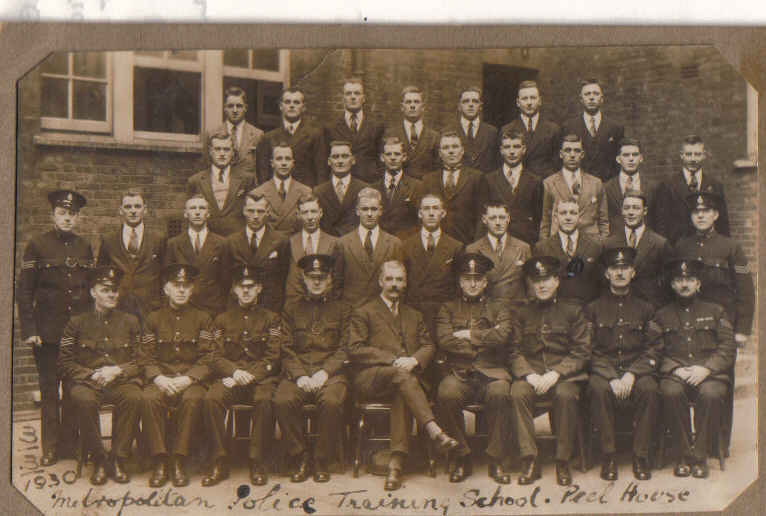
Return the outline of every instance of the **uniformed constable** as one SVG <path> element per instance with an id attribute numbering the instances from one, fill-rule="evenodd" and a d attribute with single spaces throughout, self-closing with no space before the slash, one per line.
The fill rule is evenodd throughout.
<path id="1" fill-rule="evenodd" d="M 557 297 L 560 265 L 559 260 L 549 255 L 528 259 L 523 268 L 528 282 L 528 289 L 534 296 L 533 300 L 520 308 L 512 326 L 513 348 L 511 358 L 511 369 L 514 379 L 511 389 L 514 423 L 523 462 L 519 484 L 530 484 L 540 477 L 540 471 L 533 419 L 537 400 L 552 400 L 553 426 L 556 430 L 556 472 L 558 485 L 570 485 L 572 480 L 568 462 L 575 444 L 579 401 L 582 384 L 589 378 L 586 371 L 591 355 L 592 327 L 585 317 L 579 304 Z"/>
<path id="2" fill-rule="evenodd" d="M 736 359 L 736 347 L 731 323 L 724 308 L 720 305 L 703 301 L 699 295 L 703 270 L 703 262 L 681 258 L 669 263 L 668 271 L 676 298 L 674 302 L 658 310 L 649 328 L 649 338 L 661 339 L 662 359 L 660 366 L 661 379 L 660 383 L 664 421 L 671 431 L 674 439 L 673 448 L 679 454 L 674 474 L 679 477 L 693 476 L 697 478 L 708 477 L 707 456 L 715 436 L 725 416 L 724 409 L 731 380 L 729 373 Z M 696 436 L 693 445 L 688 405 L 690 400 L 696 400 L 694 413 Z"/>
<path id="3" fill-rule="evenodd" d="M 38 372 L 41 398 L 41 440 L 43 455 L 39 463 L 44 467 L 57 463 L 57 445 L 59 441 L 59 424 L 57 359 L 59 354 L 59 342 L 64 328 L 70 317 L 86 310 L 89 304 L 87 270 L 92 266 L 93 256 L 90 244 L 73 232 L 79 217 L 80 210 L 86 203 L 85 197 L 73 190 L 59 190 L 49 193 L 48 198 L 52 208 L 53 229 L 31 238 L 25 250 L 19 279 L 18 304 L 22 343 L 27 346 L 31 346 Z M 68 444 L 65 439 L 61 439 L 61 445 Z"/>
<path id="4" fill-rule="evenodd" d="M 120 483 L 128 483 L 129 477 L 123 462 L 129 455 L 141 412 L 141 385 L 138 355 L 140 340 L 140 324 L 136 316 L 115 309 L 118 303 L 120 282 L 123 275 L 120 269 L 113 266 L 94 268 L 90 274 L 90 294 L 94 301 L 94 310 L 72 317 L 65 328 L 61 341 L 61 354 L 59 358 L 59 365 L 63 375 L 70 383 L 72 408 L 76 416 L 85 452 L 91 452 L 94 459 L 94 469 L 90 480 L 93 485 L 102 485 L 107 481 L 106 454 L 100 435 L 98 407 L 104 402 L 115 404 L 113 427 L 112 451 L 114 456 L 114 480 Z"/>
<path id="5" fill-rule="evenodd" d="M 631 282 L 635 275 L 634 261 L 637 254 L 635 248 L 619 247 L 605 251 L 602 257 L 606 269 L 605 276 L 609 283 L 608 288 L 598 299 L 585 306 L 585 316 L 594 328 L 591 371 L 588 387 L 588 397 L 590 401 L 591 419 L 601 433 L 601 449 L 603 456 L 601 478 L 608 481 L 617 480 L 615 429 L 615 412 L 619 406 L 630 405 L 634 407 L 633 454 L 633 472 L 636 479 L 648 480 L 651 476 L 648 460 L 651 438 L 654 432 L 659 398 L 658 384 L 655 377 L 660 354 L 655 347 L 656 341 L 649 342 L 646 335 L 654 310 L 651 304 L 632 293 Z"/>
<path id="6" fill-rule="evenodd" d="M 204 382 L 210 375 L 209 359 L 212 347 L 211 318 L 208 314 L 194 307 L 189 303 L 198 271 L 195 267 L 185 264 L 170 264 L 163 269 L 164 285 L 163 290 L 168 299 L 168 305 L 148 315 L 143 338 L 145 379 L 150 383 L 144 390 L 142 413 L 143 430 L 147 438 L 150 454 L 155 460 L 154 470 L 149 482 L 150 487 L 162 487 L 168 479 L 166 436 L 168 408 L 174 405 L 175 431 L 172 441 L 170 473 L 174 487 L 188 485 L 189 480 L 185 470 L 184 460 L 189 454 L 193 436 L 199 436 L 202 401 L 206 391 Z"/>
<path id="7" fill-rule="evenodd" d="M 755 291 L 747 260 L 741 247 L 733 238 L 722 235 L 716 231 L 715 224 L 718 219 L 722 199 L 718 194 L 711 192 L 702 192 L 689 195 L 686 202 L 691 208 L 691 222 L 696 232 L 692 235 L 682 238 L 676 243 L 674 251 L 676 257 L 692 257 L 702 262 L 702 268 L 699 278 L 701 282 L 700 298 L 706 301 L 721 304 L 734 328 L 736 342 L 740 345 L 744 344 L 750 334 L 754 315 L 755 299 Z"/>
<path id="8" fill-rule="evenodd" d="M 247 265 L 237 265 L 232 272 L 232 292 L 238 303 L 227 311 L 217 316 L 213 324 L 216 346 L 210 365 L 216 378 L 204 398 L 203 411 L 208 437 L 212 443 L 211 455 L 214 462 L 211 472 L 202 479 L 202 486 L 213 486 L 228 476 L 225 422 L 225 411 L 235 403 L 253 404 L 253 428 L 249 449 L 251 483 L 264 486 L 269 478 L 265 464 L 266 456 L 271 446 L 274 429 L 272 397 L 279 378 L 274 374 L 278 371 L 281 348 L 286 345 L 288 336 L 281 318 L 275 313 L 257 304 L 258 298 L 263 288 L 263 270 Z"/>
<path id="9" fill-rule="evenodd" d="M 506 368 L 509 356 L 509 338 L 511 330 L 511 316 L 504 300 L 485 297 L 488 281 L 487 274 L 493 267 L 493 261 L 481 253 L 461 254 L 457 268 L 461 296 L 442 305 L 436 320 L 438 347 L 445 354 L 447 374 L 439 385 L 437 398 L 438 418 L 447 433 L 455 437 L 459 444 L 455 451 L 456 463 L 450 477 L 450 482 L 460 482 L 472 473 L 471 452 L 466 439 L 462 408 L 470 401 L 484 402 L 489 435 L 486 453 L 490 457 L 489 476 L 502 485 L 510 483 L 510 476 L 503 468 L 503 461 L 509 455 L 508 443 L 511 430 L 510 417 L 511 377 Z"/>
<path id="10" fill-rule="evenodd" d="M 315 403 L 318 408 L 317 428 L 319 436 L 313 453 L 314 463 L 313 479 L 317 482 L 326 482 L 330 480 L 329 464 L 338 454 L 339 437 L 344 430 L 344 405 L 348 391 L 348 382 L 342 368 L 347 358 L 345 342 L 350 306 L 344 302 L 332 299 L 334 257 L 328 255 L 311 254 L 299 259 L 298 266 L 302 269 L 306 296 L 286 308 L 284 318 L 292 337 L 287 339 L 282 362 L 283 377 L 274 396 L 274 404 L 278 422 L 291 457 L 300 460 L 290 479 L 294 482 L 304 481 L 310 473 L 310 453 L 304 436 L 302 406 L 306 403 Z"/>

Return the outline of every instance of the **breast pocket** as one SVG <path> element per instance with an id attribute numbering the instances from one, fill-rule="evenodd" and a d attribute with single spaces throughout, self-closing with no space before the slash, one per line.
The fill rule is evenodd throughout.
<path id="1" fill-rule="evenodd" d="M 158 359 L 162 362 L 169 362 L 173 360 L 175 356 L 175 346 L 173 342 L 160 340 L 156 343 L 157 349 L 157 353 Z"/>
<path id="2" fill-rule="evenodd" d="M 695 340 L 697 340 L 702 349 L 709 350 L 713 350 L 717 348 L 717 341 L 715 333 L 717 326 L 716 322 L 713 317 L 695 321 L 694 328 L 695 326 Z"/>

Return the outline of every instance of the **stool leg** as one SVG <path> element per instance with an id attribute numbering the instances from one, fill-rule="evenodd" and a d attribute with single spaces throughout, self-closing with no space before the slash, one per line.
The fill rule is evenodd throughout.
<path id="1" fill-rule="evenodd" d="M 364 414 L 360 414 L 358 423 L 356 444 L 355 448 L 355 455 L 353 467 L 353 477 L 358 479 L 361 462 L 361 442 L 364 437 L 365 425 L 365 418 Z"/>

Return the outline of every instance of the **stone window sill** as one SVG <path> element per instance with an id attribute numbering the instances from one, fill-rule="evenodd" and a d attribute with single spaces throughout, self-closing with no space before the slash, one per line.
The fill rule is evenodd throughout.
<path id="1" fill-rule="evenodd" d="M 118 141 L 109 136 L 59 133 L 45 133 L 36 135 L 33 140 L 35 145 L 44 146 L 55 146 L 76 147 L 94 149 L 123 150 L 157 152 L 170 152 L 188 154 L 202 154 L 202 144 L 198 142 L 183 142 L 163 140 L 148 140 L 128 142 Z"/>
<path id="2" fill-rule="evenodd" d="M 738 159 L 733 162 L 734 170 L 743 172 L 749 170 L 753 170 L 757 169 L 757 161 L 750 158 L 741 158 L 743 159 Z"/>

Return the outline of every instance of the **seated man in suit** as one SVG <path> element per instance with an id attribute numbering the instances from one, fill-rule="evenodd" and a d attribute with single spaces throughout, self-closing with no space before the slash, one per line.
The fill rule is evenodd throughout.
<path id="1" fill-rule="evenodd" d="M 223 113 L 224 117 L 224 123 L 213 131 L 212 133 L 225 132 L 231 135 L 234 149 L 234 157 L 231 165 L 241 165 L 244 169 L 255 175 L 256 160 L 255 151 L 265 132 L 245 120 L 248 109 L 247 96 L 245 91 L 237 86 L 231 86 L 224 91 Z M 203 155 L 207 157 L 209 149 L 206 147 L 203 151 Z M 205 138 L 206 143 L 210 142 Z"/>
<path id="2" fill-rule="evenodd" d="M 503 161 L 502 167 L 485 175 L 487 186 L 486 190 L 487 202 L 495 203 L 501 202 L 507 205 L 510 216 L 509 233 L 531 245 L 538 241 L 542 206 L 542 181 L 535 175 L 524 168 L 523 161 L 526 151 L 526 140 L 523 132 L 519 131 L 504 130 L 501 136 L 500 151 Z M 485 224 L 480 224 L 476 236 L 483 236 L 486 232 Z"/>
<path id="3" fill-rule="evenodd" d="M 464 166 L 476 169 L 485 173 L 495 170 L 499 164 L 497 133 L 496 127 L 481 119 L 481 115 L 483 103 L 482 98 L 482 90 L 477 86 L 469 86 L 461 91 L 458 96 L 458 104 L 457 108 L 458 116 L 453 129 L 458 132 L 465 148 L 463 159 Z"/>
<path id="4" fill-rule="evenodd" d="M 408 287 L 406 293 L 406 303 L 421 312 L 432 336 L 436 336 L 435 319 L 442 304 L 453 299 L 456 293 L 456 278 L 454 272 L 454 266 L 457 258 L 463 251 L 464 245 L 442 231 L 441 223 L 446 214 L 443 201 L 439 195 L 434 193 L 427 193 L 420 199 L 418 215 L 421 225 L 420 231 L 403 242 L 404 263 L 408 272 Z"/>
<path id="5" fill-rule="evenodd" d="M 340 237 L 351 231 L 358 223 L 358 217 L 355 210 L 355 204 L 358 192 L 368 185 L 350 174 L 355 161 L 351 143 L 346 141 L 332 141 L 330 145 L 330 153 L 327 161 L 331 170 L 330 179 L 314 188 L 314 193 L 319 200 L 323 213 L 321 224 L 322 230 L 331 235 Z"/>
<path id="6" fill-rule="evenodd" d="M 391 456 L 388 475 L 384 484 L 384 490 L 395 490 L 401 488 L 404 459 L 409 449 L 409 436 L 412 424 L 410 413 L 414 416 L 423 431 L 440 446 L 447 450 L 455 448 L 458 443 L 441 430 L 436 421 L 421 383 L 419 375 L 428 365 L 434 353 L 434 346 L 421 314 L 412 308 L 400 302 L 406 286 L 406 270 L 400 261 L 387 261 L 380 266 L 379 276 L 380 294 L 352 312 L 350 323 L 348 347 L 350 359 L 356 372 L 353 382 L 354 388 L 361 400 L 386 400 L 392 403 L 390 416 Z"/>
<path id="7" fill-rule="evenodd" d="M 284 90 L 280 98 L 279 108 L 282 116 L 281 126 L 266 133 L 256 149 L 256 156 L 258 179 L 258 183 L 262 184 L 272 177 L 273 171 L 271 167 L 272 149 L 278 142 L 286 142 L 293 149 L 295 164 L 293 176 L 296 180 L 312 188 L 327 179 L 326 163 L 327 157 L 327 150 L 325 140 L 325 132 L 322 127 L 308 119 L 305 115 L 306 106 L 304 92 L 299 88 L 291 87 Z"/>
<path id="8" fill-rule="evenodd" d="M 708 474 L 707 457 L 717 433 L 721 440 L 721 425 L 726 418 L 725 409 L 732 378 L 729 374 L 736 360 L 736 346 L 733 336 L 733 327 L 723 307 L 700 299 L 702 261 L 679 258 L 668 264 L 668 272 L 675 299 L 672 303 L 658 310 L 650 324 L 649 339 L 661 339 L 660 387 L 665 424 L 670 428 L 674 440 L 673 448 L 679 454 L 673 475 L 680 477 L 706 478 Z M 689 400 L 695 400 L 694 417 L 696 436 L 693 442 L 688 408 Z"/>
<path id="9" fill-rule="evenodd" d="M 421 187 L 423 193 L 438 193 L 444 200 L 447 213 L 443 223 L 443 228 L 446 233 L 465 244 L 473 241 L 481 202 L 486 196 L 486 182 L 483 174 L 477 170 L 463 166 L 464 147 L 458 133 L 454 131 L 447 131 L 441 134 L 439 142 L 439 154 L 443 165 L 442 169 L 431 172 L 425 176 Z"/>
<path id="10" fill-rule="evenodd" d="M 445 355 L 445 370 L 450 372 L 441 380 L 438 388 L 437 401 L 439 419 L 448 434 L 455 436 L 459 444 L 455 451 L 456 461 L 449 482 L 460 482 L 472 473 L 471 452 L 466 439 L 463 408 L 470 400 L 486 404 L 485 413 L 489 435 L 486 452 L 490 459 L 489 476 L 502 485 L 510 483 L 510 476 L 503 468 L 503 462 L 508 456 L 511 431 L 510 395 L 511 377 L 506 368 L 510 354 L 511 315 L 504 300 L 492 299 L 484 295 L 488 284 L 487 274 L 493 267 L 492 261 L 484 255 L 468 252 L 461 256 L 457 267 L 461 296 L 442 305 L 437 320 L 438 347 Z"/>
<path id="11" fill-rule="evenodd" d="M 268 478 L 266 459 L 271 448 L 275 421 L 273 413 L 272 398 L 279 379 L 274 373 L 278 370 L 281 350 L 289 342 L 289 333 L 280 316 L 270 310 L 258 306 L 257 300 L 263 288 L 263 271 L 246 265 L 237 265 L 232 272 L 232 293 L 238 303 L 217 317 L 213 323 L 215 343 L 215 349 L 210 360 L 210 369 L 216 378 L 203 398 L 202 409 L 208 438 L 212 445 L 211 453 L 213 465 L 210 471 L 202 480 L 202 486 L 213 486 L 228 477 L 225 419 L 226 411 L 233 403 L 245 403 L 254 405 L 252 416 L 253 426 L 248 455 L 250 462 L 250 480 L 255 485 L 266 485 Z"/>
<path id="12" fill-rule="evenodd" d="M 520 116 L 502 127 L 501 131 L 524 132 L 526 143 L 526 151 L 524 163 L 525 168 L 539 177 L 544 178 L 554 173 L 557 166 L 559 146 L 560 129 L 558 125 L 542 116 L 540 112 L 542 100 L 538 85 L 535 81 L 523 81 L 519 84 L 516 104 L 520 111 Z"/>
<path id="13" fill-rule="evenodd" d="M 342 299 L 352 306 L 357 306 L 371 298 L 378 296 L 378 272 L 382 264 L 387 261 L 402 259 L 402 243 L 398 238 L 382 230 L 379 225 L 382 208 L 382 197 L 379 191 L 366 186 L 358 193 L 356 209 L 360 222 L 357 228 L 341 237 L 338 241 L 339 253 L 343 262 Z"/>
<path id="14" fill-rule="evenodd" d="M 300 230 L 300 223 L 297 217 L 297 202 L 300 197 L 311 192 L 311 188 L 294 179 L 292 175 L 295 165 L 292 148 L 285 142 L 277 142 L 272 148 L 271 166 L 274 174 L 271 179 L 253 189 L 254 194 L 263 196 L 268 200 L 271 207 L 269 224 L 273 229 L 290 234 Z"/>
<path id="15" fill-rule="evenodd" d="M 202 402 L 207 389 L 206 382 L 211 372 L 209 365 L 213 348 L 212 319 L 208 314 L 191 306 L 189 302 L 193 291 L 193 283 L 198 273 L 194 266 L 182 264 L 171 264 L 163 269 L 164 292 L 168 298 L 167 305 L 148 315 L 143 338 L 144 374 L 147 384 L 143 392 L 142 417 L 143 431 L 147 439 L 149 452 L 154 461 L 154 469 L 149 481 L 150 487 L 161 488 L 168 480 L 167 418 L 170 406 L 174 404 L 175 433 L 172 440 L 170 472 L 173 485 L 177 487 L 188 485 L 189 481 L 184 462 L 191 451 L 193 438 L 201 432 Z"/>
<path id="16" fill-rule="evenodd" d="M 187 230 L 169 240 L 165 257 L 165 265 L 177 263 L 192 265 L 199 271 L 190 304 L 201 310 L 205 311 L 213 317 L 226 308 L 227 276 L 225 269 L 226 251 L 226 239 L 208 230 L 207 224 L 209 213 L 207 200 L 202 196 L 197 194 L 186 200 L 184 211 L 184 218 L 188 224 Z"/>
<path id="17" fill-rule="evenodd" d="M 587 368 L 591 357 L 592 327 L 586 319 L 580 306 L 557 298 L 560 264 L 554 256 L 537 256 L 524 263 L 524 270 L 533 299 L 530 303 L 522 306 L 513 319 L 511 369 L 514 378 L 511 393 L 515 430 L 519 442 L 522 467 L 518 482 L 522 485 L 530 484 L 540 477 L 540 467 L 534 427 L 535 406 L 539 400 L 552 400 L 552 416 L 556 430 L 556 448 L 555 452 L 557 484 L 565 486 L 571 484 L 572 479 L 568 464 L 576 441 L 577 418 L 579 414 L 578 404 L 582 385 L 588 378 Z"/>
<path id="18" fill-rule="evenodd" d="M 557 221 L 558 230 L 554 235 L 538 242 L 535 246 L 533 252 L 533 256 L 552 256 L 557 258 L 561 268 L 559 278 L 558 293 L 561 298 L 566 298 L 584 304 L 596 299 L 600 293 L 602 282 L 599 260 L 602 252 L 602 245 L 578 229 L 578 222 L 581 216 L 580 207 L 575 198 L 559 200 L 555 207 L 554 217 Z"/>
<path id="19" fill-rule="evenodd" d="M 408 158 L 405 173 L 410 177 L 420 180 L 427 174 L 438 167 L 439 159 L 438 153 L 439 141 L 439 132 L 426 126 L 423 119 L 426 104 L 423 90 L 416 86 L 408 85 L 403 88 L 401 94 L 401 109 L 403 116 L 403 120 L 394 126 L 386 129 L 385 136 L 397 136 L 400 141 L 407 142 L 408 146 L 406 150 Z"/>
<path id="20" fill-rule="evenodd" d="M 244 225 L 242 214 L 245 194 L 255 186 L 255 177 L 242 167 L 233 165 L 234 151 L 232 136 L 223 129 L 212 133 L 208 139 L 208 147 L 211 164 L 209 169 L 200 171 L 189 178 L 187 182 L 187 196 L 202 194 L 208 202 L 210 213 L 208 224 L 210 231 L 225 237 L 242 229 Z"/>
<path id="21" fill-rule="evenodd" d="M 323 215 L 318 198 L 312 193 L 308 193 L 297 200 L 298 219 L 303 229 L 289 237 L 290 264 L 287 275 L 285 290 L 285 309 L 291 304 L 302 298 L 305 293 L 305 288 L 302 269 L 298 265 L 299 260 L 308 254 L 324 254 L 333 256 L 333 287 L 332 296 L 336 298 L 340 297 L 342 284 L 343 270 L 343 259 L 337 244 L 338 239 L 326 233 L 320 229 L 320 222 Z"/>
<path id="22" fill-rule="evenodd" d="M 502 202 L 488 202 L 484 207 L 484 211 L 481 216 L 481 220 L 488 229 L 487 235 L 466 247 L 467 253 L 478 253 L 490 259 L 494 265 L 487 275 L 488 286 L 486 292 L 487 296 L 494 300 L 502 300 L 513 303 L 520 303 L 527 297 L 522 269 L 523 264 L 531 257 L 531 248 L 527 243 L 509 234 L 508 230 L 510 219 L 507 205 Z"/>
<path id="23" fill-rule="evenodd" d="M 654 227 L 655 207 L 654 199 L 656 187 L 655 182 L 641 174 L 639 169 L 643 159 L 640 143 L 637 139 L 625 138 L 619 143 L 619 149 L 616 159 L 620 169 L 618 174 L 604 183 L 604 189 L 606 194 L 611 233 L 619 232 L 623 224 L 622 213 L 622 204 L 626 191 L 631 190 L 640 192 L 645 198 L 648 211 L 648 217 L 645 221 L 649 227 Z"/>
<path id="24" fill-rule="evenodd" d="M 122 223 L 119 230 L 102 234 L 97 262 L 98 266 L 115 266 L 124 274 L 120 283 L 119 309 L 137 316 L 142 323 L 150 312 L 159 308 L 161 304 L 160 276 L 165 248 L 165 237 L 153 229 L 147 228 L 144 222 L 148 209 L 143 194 L 134 189 L 123 191 L 119 212 Z"/>
<path id="25" fill-rule="evenodd" d="M 618 407 L 626 405 L 633 406 L 633 473 L 637 480 L 648 480 L 651 476 L 648 459 L 652 437 L 656 431 L 656 418 L 659 407 L 659 391 L 655 377 L 659 360 L 657 341 L 648 341 L 647 334 L 654 311 L 653 306 L 634 295 L 631 288 L 631 281 L 635 274 L 634 263 L 637 250 L 627 247 L 617 247 L 605 251 L 602 257 L 606 269 L 605 274 L 610 287 L 596 300 L 585 306 L 585 316 L 594 329 L 591 372 L 587 391 L 591 413 L 591 420 L 600 431 L 602 459 L 601 478 L 612 482 L 618 478 L 616 461 L 615 414 Z"/>
<path id="26" fill-rule="evenodd" d="M 334 257 L 322 254 L 309 254 L 299 260 L 305 296 L 285 308 L 284 319 L 291 336 L 283 349 L 282 369 L 284 374 L 274 395 L 275 411 L 287 450 L 294 463 L 299 459 L 298 464 L 291 477 L 292 482 L 303 482 L 311 473 L 311 460 L 313 455 L 314 482 L 330 481 L 329 463 L 337 459 L 339 438 L 345 430 L 344 407 L 348 392 L 348 381 L 342 367 L 347 358 L 346 343 L 350 306 L 332 297 Z M 305 425 L 302 408 L 305 403 L 315 403 L 318 410 L 316 422 L 318 437 L 313 453 L 309 450 L 304 431 Z"/>
<path id="27" fill-rule="evenodd" d="M 671 247 L 667 240 L 649 228 L 645 222 L 647 215 L 647 198 L 643 192 L 632 190 L 626 190 L 621 205 L 622 221 L 614 230 L 603 246 L 607 249 L 617 247 L 630 247 L 636 249 L 637 254 L 633 262 L 633 268 L 636 274 L 631 283 L 631 293 L 650 303 L 656 308 L 663 306 L 669 302 L 667 289 L 663 274 L 664 266 L 671 253 Z"/>
<path id="28" fill-rule="evenodd" d="M 716 233 L 730 237 L 729 216 L 723 184 L 707 169 L 703 172 L 703 165 L 707 157 L 707 152 L 702 138 L 697 135 L 689 135 L 684 138 L 681 144 L 680 155 L 682 169 L 661 181 L 656 190 L 656 224 L 654 229 L 663 236 L 673 245 L 683 236 L 692 235 L 695 231 L 691 224 L 690 217 L 693 207 L 687 205 L 685 201 L 690 193 L 711 192 L 718 194 L 720 198 L 718 210 L 719 214 L 715 224 Z"/>
<path id="29" fill-rule="evenodd" d="M 378 156 L 384 129 L 382 124 L 372 118 L 373 114 L 364 109 L 366 101 L 364 85 L 360 78 L 347 78 L 343 85 L 343 96 L 344 114 L 325 128 L 327 142 L 338 141 L 350 141 L 354 150 L 355 163 L 351 171 L 352 176 L 370 184 L 380 179 Z"/>
<path id="30" fill-rule="evenodd" d="M 585 233 L 597 239 L 604 240 L 609 236 L 609 217 L 607 201 L 601 180 L 582 170 L 580 165 L 584 156 L 583 144 L 579 136 L 571 134 L 563 137 L 561 147 L 560 156 L 563 161 L 563 166 L 561 170 L 543 181 L 543 205 L 540 229 L 540 241 L 557 233 L 557 223 L 553 215 L 553 210 L 559 200 L 574 197 L 580 207 L 581 215 L 578 222 L 578 227 Z"/>
<path id="31" fill-rule="evenodd" d="M 561 135 L 574 134 L 579 136 L 583 142 L 585 153 L 582 167 L 605 183 L 617 174 L 615 159 L 618 154 L 618 147 L 624 136 L 624 127 L 603 114 L 602 108 L 605 98 L 602 85 L 597 78 L 588 78 L 580 81 L 579 101 L 583 108 L 583 112 L 577 116 L 564 122 L 561 127 Z"/>
<path id="32" fill-rule="evenodd" d="M 416 211 L 417 196 L 421 188 L 422 182 L 409 176 L 404 173 L 403 166 L 407 159 L 405 144 L 396 137 L 386 137 L 383 144 L 383 150 L 379 157 L 384 165 L 385 171 L 382 177 L 370 186 L 383 193 L 383 212 L 380 223 L 384 230 L 402 239 L 415 231 L 417 222 Z"/>

